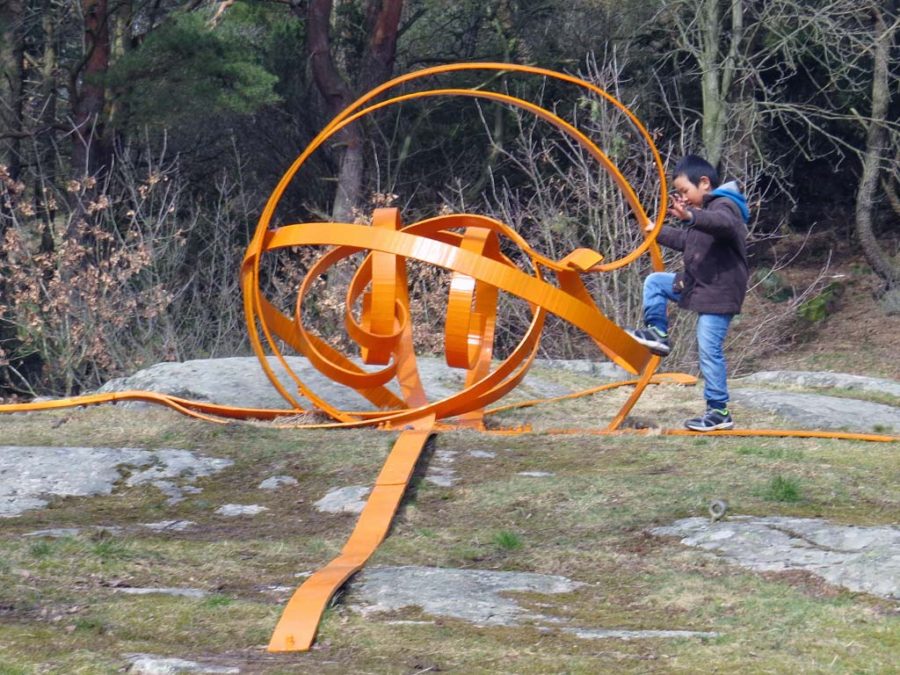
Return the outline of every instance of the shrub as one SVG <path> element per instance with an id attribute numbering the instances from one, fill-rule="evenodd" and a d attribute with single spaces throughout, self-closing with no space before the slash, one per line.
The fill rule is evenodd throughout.
<path id="1" fill-rule="evenodd" d="M 802 303 L 798 308 L 798 312 L 802 318 L 811 323 L 817 323 L 823 321 L 833 310 L 842 289 L 839 283 L 833 282 L 826 285 L 820 293 Z"/>
<path id="2" fill-rule="evenodd" d="M 37 174 L 29 184 L 49 186 L 29 189 L 0 166 L 0 389 L 25 394 L 74 395 L 151 362 L 237 353 L 246 344 L 238 271 L 247 235 L 248 212 L 252 206 L 241 185 L 229 180 L 224 170 L 205 202 L 188 195 L 177 164 L 139 152 L 121 152 L 101 184 L 91 177 L 74 178 L 56 188 L 48 178 Z"/>
<path id="3" fill-rule="evenodd" d="M 767 267 L 763 267 L 758 269 L 753 273 L 751 283 L 757 284 L 763 296 L 768 300 L 777 303 L 784 302 L 792 298 L 794 294 L 792 289 L 783 277 L 774 270 Z"/>

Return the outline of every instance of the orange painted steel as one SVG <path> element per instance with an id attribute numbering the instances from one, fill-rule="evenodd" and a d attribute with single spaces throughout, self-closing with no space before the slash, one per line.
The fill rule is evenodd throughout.
<path id="1" fill-rule="evenodd" d="M 581 248 L 557 263 L 535 252 L 508 226 L 475 215 L 441 217 L 405 228 L 401 232 L 433 237 L 426 242 L 400 237 L 398 213 L 376 214 L 370 233 L 337 231 L 348 224 L 314 223 L 270 229 L 272 218 L 285 189 L 312 153 L 342 128 L 377 110 L 422 97 L 464 96 L 488 99 L 525 109 L 573 138 L 592 155 L 620 186 L 640 228 L 651 221 L 627 180 L 602 150 L 574 126 L 541 107 L 505 94 L 483 90 L 447 88 L 421 91 L 395 97 L 364 107 L 378 96 L 405 83 L 450 72 L 478 70 L 527 73 L 568 82 L 604 98 L 628 117 L 651 151 L 660 182 L 659 204 L 666 204 L 666 182 L 663 163 L 649 133 L 626 106 L 600 88 L 578 78 L 540 68 L 512 64 L 476 63 L 435 67 L 398 77 L 362 96 L 334 118 L 307 147 L 281 179 L 265 207 L 241 268 L 245 308 L 253 348 L 273 385 L 294 408 L 301 407 L 291 389 L 340 422 L 353 423 L 353 416 L 332 406 L 312 392 L 288 366 L 276 344 L 279 339 L 306 355 L 320 372 L 356 390 L 376 405 L 395 409 L 403 407 L 383 386 L 394 377 L 401 360 L 387 358 L 392 345 L 398 345 L 409 318 L 408 304 L 389 291 L 398 272 L 396 256 L 428 262 L 454 271 L 446 327 L 447 365 L 468 364 L 466 388 L 458 395 L 434 404 L 414 406 L 417 413 L 432 408 L 438 417 L 464 415 L 467 421 L 478 425 L 483 405 L 506 393 L 520 381 L 537 350 L 537 338 L 547 309 L 585 329 L 609 358 L 631 372 L 642 372 L 646 381 L 653 373 L 648 352 L 602 315 L 578 277 L 578 272 L 614 270 L 633 261 L 649 250 L 654 268 L 662 269 L 662 259 L 654 239 L 666 214 L 660 209 L 652 230 L 641 245 L 619 260 L 603 264 L 601 254 Z M 301 307 L 310 286 L 328 267 L 362 249 L 372 251 L 358 270 L 347 296 L 347 333 L 358 342 L 364 362 L 387 366 L 376 373 L 367 373 L 303 329 Z M 260 295 L 260 261 L 266 252 L 300 245 L 332 245 L 338 247 L 309 272 L 298 296 L 294 323 Z M 538 306 L 531 326 L 520 344 L 521 351 L 507 359 L 508 365 L 488 374 L 495 310 L 484 312 L 497 288 L 519 295 Z M 478 237 L 479 224 L 495 234 L 483 235 L 488 248 L 499 234 L 509 237 L 529 256 L 536 273 L 533 279 L 499 256 L 482 255 L 477 249 L 467 261 L 471 246 L 462 244 L 451 228 L 467 228 L 468 242 Z M 267 362 L 264 341 L 287 372 L 292 383 L 281 383 Z M 350 311 L 363 286 L 372 286 L 363 300 L 361 321 L 357 322 Z M 398 423 L 411 418 L 409 411 L 385 413 L 378 422 Z M 563 293 L 541 279 L 540 266 L 556 273 Z M 531 288 L 521 294 L 514 291 L 518 278 L 527 278 Z M 615 425 L 626 416 L 630 405 L 616 416 Z M 465 309 L 467 298 L 481 307 Z M 544 295 L 556 296 L 546 304 L 541 301 Z M 456 291 L 467 284 L 475 285 L 470 289 Z"/>
<path id="2" fill-rule="evenodd" d="M 265 206 L 240 268 L 243 302 L 251 343 L 263 370 L 290 408 L 279 410 L 228 407 L 142 391 L 100 394 L 46 402 L 0 406 L 0 413 L 55 409 L 130 400 L 155 402 L 196 418 L 217 423 L 255 419 L 280 427 L 303 428 L 374 427 L 401 432 L 380 473 L 359 520 L 340 555 L 302 584 L 288 603 L 270 641 L 269 651 L 305 651 L 312 645 L 323 609 L 338 588 L 366 562 L 386 535 L 427 439 L 436 430 L 464 427 L 484 428 L 484 416 L 511 409 L 593 394 L 622 386 L 633 386 L 630 396 L 605 429 L 560 429 L 540 432 L 546 434 L 620 435 L 625 434 L 700 435 L 687 430 L 639 430 L 619 428 L 648 385 L 669 382 L 693 385 L 695 378 L 682 374 L 657 374 L 660 361 L 604 315 L 584 285 L 583 275 L 615 271 L 648 253 L 654 270 L 664 269 L 656 237 L 664 219 L 667 190 L 662 160 L 650 134 L 627 107 L 603 90 L 576 77 L 535 67 L 493 63 L 468 63 L 429 68 L 398 77 L 364 95 L 335 117 L 313 140 L 282 177 Z M 273 217 L 284 192 L 309 157 L 338 131 L 376 111 L 418 99 L 451 96 L 479 98 L 522 109 L 549 123 L 583 147 L 616 182 L 644 239 L 634 250 L 616 260 L 605 261 L 601 252 L 578 248 L 557 261 L 540 254 L 514 229 L 494 219 L 474 214 L 446 214 L 404 226 L 397 208 L 375 209 L 371 225 L 319 222 L 273 226 Z M 440 88 L 406 93 L 375 102 L 376 98 L 406 83 L 443 74 L 477 70 L 540 76 L 572 84 L 607 101 L 628 118 L 649 149 L 659 178 L 658 213 L 652 220 L 629 183 L 606 154 L 580 130 L 548 110 L 508 94 L 481 89 Z M 521 402 L 485 410 L 520 383 L 537 355 L 540 335 L 549 312 L 583 330 L 609 359 L 637 377 L 553 399 Z M 429 401 L 417 368 L 407 276 L 409 260 L 436 266 L 451 274 L 443 341 L 447 366 L 467 372 L 462 390 L 437 401 Z M 363 256 L 348 283 L 343 305 L 346 334 L 358 347 L 361 364 L 303 325 L 313 286 L 336 265 L 359 254 Z M 292 313 L 278 307 L 262 293 L 263 259 L 309 246 L 327 248 L 309 267 L 300 285 Z M 290 367 L 281 346 L 300 352 L 321 374 L 357 392 L 374 406 L 374 410 L 342 410 L 315 392 Z M 532 319 L 516 347 L 499 364 L 493 362 L 493 346 L 500 291 L 527 301 Z M 791 430 L 731 430 L 704 435 L 834 438 L 871 441 L 898 441 L 894 436 Z M 305 411 L 302 400 L 334 421 L 299 425 L 289 418 Z M 517 247 L 528 269 L 502 252 Z M 279 379 L 269 361 L 270 355 L 285 369 L 286 379 Z M 488 433 L 521 434 L 529 429 L 492 429 Z"/>
<path id="3" fill-rule="evenodd" d="M 420 418 L 411 424 L 412 429 L 402 432 L 389 455 L 352 533 L 339 556 L 308 578 L 295 592 L 286 606 L 268 645 L 269 652 L 306 651 L 312 646 L 321 616 L 334 593 L 345 581 L 362 567 L 385 537 L 422 451 L 433 430 L 434 415 Z"/>
<path id="4" fill-rule="evenodd" d="M 296 429 L 326 429 L 371 427 L 366 420 L 348 424 L 340 423 L 302 423 L 290 422 L 280 423 L 273 420 L 294 418 L 302 411 L 294 410 L 246 408 L 220 405 L 188 400 L 155 392 L 135 390 L 91 395 L 28 403 L 0 405 L 0 414 L 9 414 L 69 409 L 129 401 L 136 401 L 161 404 L 187 416 L 219 424 L 226 424 L 250 420 L 273 421 L 267 428 Z M 483 433 L 505 435 L 525 435 L 533 432 L 548 435 L 647 435 L 812 438 L 827 440 L 848 440 L 868 442 L 900 442 L 899 435 L 793 429 L 739 429 L 699 432 L 683 429 L 624 429 L 594 428 L 562 429 L 552 428 L 534 432 L 528 427 L 515 428 L 483 429 Z M 589 396 L 614 389 L 637 384 L 637 379 L 609 383 L 558 397 L 522 401 L 485 410 L 483 415 L 488 416 L 509 410 Z M 694 379 L 681 373 L 658 373 L 650 380 L 651 385 L 673 380 L 668 377 Z M 455 424 L 443 424 L 435 422 L 434 430 L 451 430 L 459 427 Z M 377 425 L 378 430 L 392 431 L 396 429 L 393 425 Z M 362 417 L 371 413 L 359 412 Z"/>
<path id="5" fill-rule="evenodd" d="M 871 442 L 900 442 L 900 436 L 835 431 L 829 432 L 824 431 L 793 429 L 736 429 L 701 432 L 684 429 L 671 429 L 657 428 L 614 430 L 606 429 L 552 429 L 540 431 L 542 434 L 555 435 L 625 435 L 698 436 L 761 437 L 802 438 L 835 440 L 845 440 Z"/>

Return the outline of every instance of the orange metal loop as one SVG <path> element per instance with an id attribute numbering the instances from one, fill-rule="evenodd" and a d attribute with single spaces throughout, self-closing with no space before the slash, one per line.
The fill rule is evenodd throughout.
<path id="1" fill-rule="evenodd" d="M 276 207 L 288 185 L 307 159 L 351 117 L 355 119 L 363 115 L 355 115 L 364 105 L 387 91 L 409 82 L 442 74 L 464 71 L 488 71 L 521 73 L 540 76 L 569 83 L 587 90 L 604 99 L 624 114 L 644 140 L 651 152 L 659 180 L 659 210 L 654 223 L 654 228 L 641 247 L 624 258 L 605 265 L 603 271 L 614 270 L 633 261 L 649 248 L 655 269 L 662 269 L 662 261 L 655 243 L 655 237 L 665 217 L 665 206 L 667 198 L 667 186 L 664 165 L 651 135 L 631 110 L 620 101 L 601 88 L 577 77 L 538 67 L 504 63 L 476 62 L 468 63 L 450 64 L 424 69 L 397 77 L 366 93 L 337 115 L 314 139 L 283 176 L 270 197 L 262 214 L 254 239 L 261 239 L 262 232 L 268 227 Z M 604 162 L 602 153 L 582 135 L 576 135 L 577 140 L 597 157 L 627 194 L 633 192 L 625 179 L 611 162 Z M 555 120 L 561 123 L 557 126 L 567 132 L 565 125 L 557 116 L 529 103 L 532 112 L 556 124 Z M 466 96 L 475 96 L 475 90 L 461 89 L 448 89 L 443 92 Z M 512 97 L 502 98 L 498 96 L 496 100 L 503 100 L 514 105 L 526 103 Z M 649 219 L 638 218 L 637 227 L 642 229 Z M 367 114 L 377 107 L 373 106 L 362 114 Z M 634 209 L 637 201 L 628 199 Z M 410 98 L 396 97 L 401 101 Z"/>
<path id="2" fill-rule="evenodd" d="M 272 215 L 286 187 L 312 153 L 342 128 L 378 110 L 420 98 L 440 96 L 463 96 L 481 98 L 521 108 L 553 125 L 585 148 L 619 185 L 641 230 L 650 219 L 631 186 L 607 155 L 577 128 L 544 108 L 501 92 L 453 88 L 427 89 L 373 102 L 378 96 L 410 81 L 461 71 L 503 71 L 557 79 L 578 86 L 606 100 L 624 114 L 647 143 L 660 178 L 660 203 L 664 203 L 666 188 L 662 161 L 649 133 L 625 105 L 600 88 L 575 77 L 535 67 L 490 63 L 473 63 L 431 68 L 401 76 L 362 96 L 332 120 L 288 169 L 267 203 L 241 268 L 245 307 L 253 347 L 273 384 L 293 407 L 300 403 L 275 375 L 266 358 L 267 350 L 277 357 L 300 395 L 339 421 L 352 424 L 360 416 L 338 410 L 313 393 L 289 367 L 278 347 L 280 341 L 295 346 L 323 374 L 355 389 L 384 409 L 384 415 L 365 415 L 370 423 L 388 423 L 407 416 L 384 386 L 397 374 L 399 352 L 411 353 L 411 343 L 402 345 L 404 334 L 411 337 L 405 261 L 414 258 L 452 271 L 445 335 L 447 364 L 467 370 L 465 391 L 430 404 L 419 386 L 415 404 L 404 403 L 419 412 L 432 411 L 440 418 L 452 414 L 468 414 L 500 396 L 524 375 L 519 368 L 532 359 L 537 342 L 532 332 L 543 322 L 543 310 L 553 312 L 587 331 L 608 357 L 631 372 L 648 374 L 649 354 L 602 314 L 577 277 L 578 273 L 615 270 L 649 251 L 655 268 L 663 267 L 654 239 L 664 212 L 657 213 L 656 227 L 635 250 L 618 260 L 604 262 L 600 253 L 580 248 L 557 262 L 536 253 L 515 231 L 500 223 L 472 215 L 440 217 L 400 229 L 399 211 L 376 209 L 370 232 L 379 236 L 356 234 L 334 237 L 345 224 L 303 224 L 268 230 Z M 339 260 L 358 251 L 369 251 L 346 292 L 345 324 L 349 337 L 358 343 L 363 363 L 386 366 L 379 371 L 367 372 L 308 331 L 302 323 L 302 304 L 311 282 Z M 298 293 L 294 322 L 283 316 L 263 297 L 258 283 L 261 257 L 291 245 L 335 245 L 344 253 L 325 256 L 311 268 Z M 490 372 L 497 297 L 500 290 L 521 296 L 533 308 L 535 320 L 521 341 L 529 349 L 513 352 L 508 363 Z M 529 256 L 536 276 L 525 275 L 498 251 L 497 236 L 507 236 Z M 563 287 L 558 289 L 541 281 L 540 267 L 555 271 Z M 352 316 L 362 291 L 360 318 Z M 405 233 L 428 241 L 404 241 Z"/>
<path id="3" fill-rule="evenodd" d="M 488 361 L 492 352 L 493 338 L 493 319 L 496 315 L 497 289 L 468 275 L 456 272 L 451 279 L 448 306 L 445 324 L 445 345 L 446 361 L 449 366 L 468 370 L 475 367 L 483 348 L 489 349 Z M 499 241 L 495 231 L 477 227 L 468 227 L 465 232 L 461 248 L 479 255 L 486 255 L 495 260 L 499 260 Z"/>
<path id="4" fill-rule="evenodd" d="M 473 215 L 448 215 L 435 218 L 394 231 L 366 226 L 336 223 L 284 226 L 266 236 L 266 250 L 271 251 L 293 246 L 333 244 L 339 247 L 322 258 L 331 261 L 359 247 L 436 265 L 467 276 L 487 286 L 526 298 L 533 307 L 553 312 L 587 332 L 618 363 L 632 372 L 643 372 L 650 361 L 649 353 L 603 315 L 586 293 L 576 296 L 541 280 L 536 268 L 536 276 L 528 275 L 498 255 L 496 260 L 426 235 L 443 230 L 468 227 L 473 224 L 486 224 L 491 229 L 509 234 L 511 230 L 501 223 Z M 324 357 L 302 325 L 293 330 L 295 341 L 313 365 L 325 374 L 351 387 L 383 385 L 388 373 L 383 371 L 373 374 L 348 372 L 346 367 L 336 365 Z M 488 373 L 472 381 L 472 391 L 467 390 L 429 406 L 441 419 L 451 410 L 458 411 L 467 398 L 471 408 L 476 401 L 492 400 L 509 390 Z M 282 321 L 272 324 L 281 340 L 290 341 L 291 336 L 283 333 L 286 323 Z M 520 365 L 524 356 L 515 353 L 508 359 L 511 371 Z M 300 299 L 306 294 L 310 281 L 309 275 L 301 286 Z M 397 413 L 386 413 L 381 422 L 392 420 Z M 483 382 L 491 383 L 487 392 L 478 385 Z M 522 340 L 536 345 L 536 341 L 527 336 Z M 459 331 L 468 335 L 468 324 Z M 322 273 L 316 264 L 311 272 Z M 492 293 L 485 293 L 485 298 L 492 298 Z M 502 367 L 494 372 L 507 372 Z M 487 311 L 487 305 L 480 310 Z"/>
<path id="5" fill-rule="evenodd" d="M 395 326 L 395 320 L 401 319 L 404 314 L 408 315 L 405 303 L 398 307 L 399 295 L 405 298 L 407 283 L 406 285 L 404 262 L 395 255 L 374 250 L 371 254 L 372 266 L 371 291 L 365 296 L 363 308 L 363 324 L 371 335 L 393 338 L 389 341 L 375 341 L 361 348 L 362 358 L 365 363 L 382 365 L 389 362 L 393 346 L 402 332 L 402 325 Z M 372 227 L 395 231 L 400 230 L 400 221 L 399 210 L 382 208 L 374 211 Z M 346 309 L 350 312 L 350 304 Z"/>

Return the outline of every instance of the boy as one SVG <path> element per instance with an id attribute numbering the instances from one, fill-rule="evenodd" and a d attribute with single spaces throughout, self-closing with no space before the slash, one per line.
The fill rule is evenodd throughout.
<path id="1" fill-rule="evenodd" d="M 656 240 L 662 245 L 683 252 L 684 270 L 678 273 L 651 273 L 645 281 L 643 292 L 643 316 L 646 327 L 628 333 L 655 354 L 665 357 L 669 352 L 667 301 L 677 302 L 681 307 L 698 313 L 697 335 L 701 374 L 705 382 L 704 393 L 707 405 L 705 415 L 684 421 L 688 430 L 703 431 L 732 428 L 734 423 L 728 408 L 728 395 L 723 344 L 732 318 L 740 312 L 748 281 L 748 265 L 746 249 L 748 206 L 734 181 L 720 187 L 717 170 L 700 156 L 687 155 L 674 167 L 675 190 L 668 213 L 681 221 L 682 229 L 663 225 Z"/>

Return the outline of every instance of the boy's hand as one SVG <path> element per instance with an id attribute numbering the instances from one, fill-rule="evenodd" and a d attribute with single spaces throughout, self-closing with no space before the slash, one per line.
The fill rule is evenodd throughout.
<path id="1" fill-rule="evenodd" d="M 683 221 L 690 220 L 691 218 L 691 214 L 687 209 L 687 205 L 683 197 L 677 194 L 673 194 L 669 205 L 668 214 Z"/>

